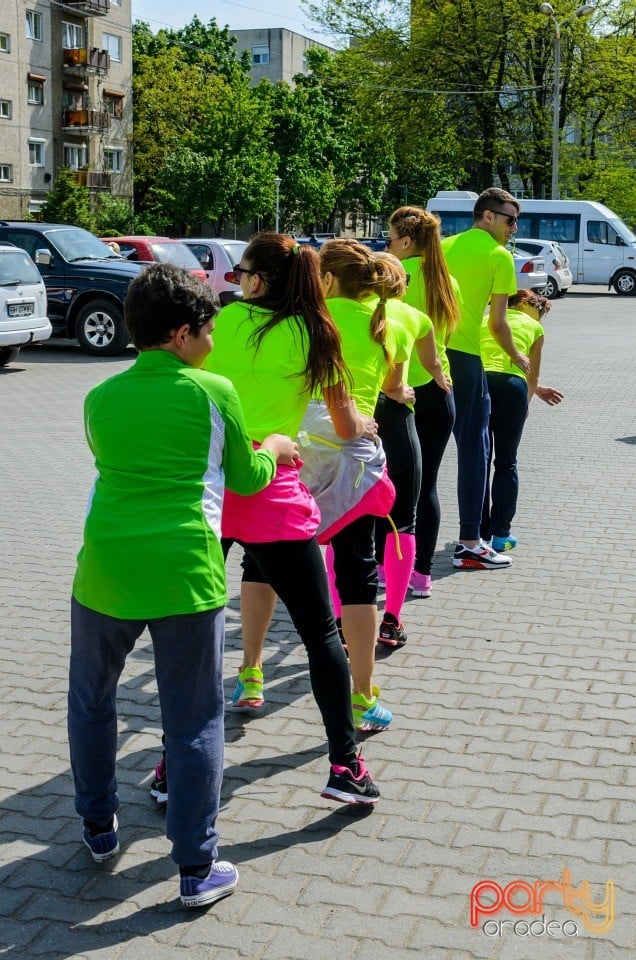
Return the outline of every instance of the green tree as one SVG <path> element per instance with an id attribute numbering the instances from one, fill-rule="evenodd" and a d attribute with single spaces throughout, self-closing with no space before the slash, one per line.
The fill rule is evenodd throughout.
<path id="1" fill-rule="evenodd" d="M 73 171 L 64 167 L 58 173 L 46 201 L 42 207 L 42 215 L 44 220 L 57 223 L 75 225 L 94 232 L 96 227 L 96 218 L 91 206 L 91 196 L 88 188 L 78 185 Z"/>

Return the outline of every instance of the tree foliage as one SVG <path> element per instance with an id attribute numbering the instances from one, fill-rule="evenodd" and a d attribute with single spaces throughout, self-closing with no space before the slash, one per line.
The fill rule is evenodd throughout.
<path id="1" fill-rule="evenodd" d="M 97 219 L 91 207 L 91 198 L 90 191 L 85 187 L 78 184 L 74 172 L 68 168 L 64 167 L 58 173 L 46 201 L 43 205 L 41 210 L 43 220 L 56 223 L 75 225 L 91 231 L 95 230 L 97 223 Z"/>

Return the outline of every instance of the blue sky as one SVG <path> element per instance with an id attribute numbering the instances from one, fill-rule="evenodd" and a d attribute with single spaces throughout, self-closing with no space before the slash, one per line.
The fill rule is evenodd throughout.
<path id="1" fill-rule="evenodd" d="M 236 0 L 182 0 L 177 4 L 172 0 L 132 0 L 132 10 L 133 18 L 147 21 L 154 30 L 159 29 L 163 26 L 180 27 L 190 22 L 195 13 L 205 23 L 214 17 L 220 27 L 227 25 L 235 29 L 282 27 L 329 44 L 333 43 L 331 38 L 321 35 L 301 9 L 298 0 L 276 0 L 275 5 L 269 0 L 251 0 L 251 2 L 236 2 Z M 267 6 L 274 7 L 276 12 L 268 11 Z"/>

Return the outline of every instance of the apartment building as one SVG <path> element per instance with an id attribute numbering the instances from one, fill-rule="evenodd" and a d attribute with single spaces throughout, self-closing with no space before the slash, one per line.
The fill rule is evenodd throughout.
<path id="1" fill-rule="evenodd" d="M 283 81 L 293 87 L 293 77 L 297 74 L 308 73 L 307 53 L 309 49 L 315 47 L 335 52 L 332 48 L 289 30 L 281 28 L 269 29 L 264 28 L 231 31 L 236 40 L 236 49 L 239 56 L 246 50 L 250 53 L 251 71 L 251 81 L 254 85 L 264 78 L 273 83 Z"/>
<path id="2" fill-rule="evenodd" d="M 75 170 L 77 181 L 94 192 L 105 190 L 116 196 L 132 199 L 132 53 L 130 0 L 0 0 L 0 218 L 19 219 L 29 214 L 37 215 L 62 166 Z"/>

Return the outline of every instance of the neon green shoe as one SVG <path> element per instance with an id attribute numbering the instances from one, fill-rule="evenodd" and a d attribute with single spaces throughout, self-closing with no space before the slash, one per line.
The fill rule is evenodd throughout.
<path id="1" fill-rule="evenodd" d="M 381 706 L 377 698 L 380 692 L 379 688 L 374 686 L 372 690 L 372 698 L 368 699 L 362 694 L 352 693 L 352 705 L 354 725 L 356 729 L 363 731 L 381 731 L 387 728 L 393 719 L 392 713 L 387 709 Z"/>
<path id="2" fill-rule="evenodd" d="M 244 709 L 261 709 L 264 703 L 263 690 L 263 670 L 257 667 L 249 667 L 239 672 L 236 688 L 231 699 L 231 703 L 235 708 Z"/>

